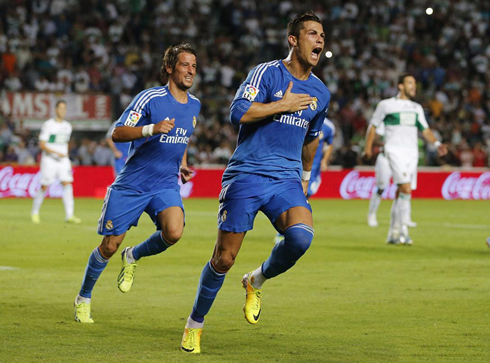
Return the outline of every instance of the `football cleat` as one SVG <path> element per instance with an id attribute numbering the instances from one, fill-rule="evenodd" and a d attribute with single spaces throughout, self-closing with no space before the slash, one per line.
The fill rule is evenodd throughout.
<path id="1" fill-rule="evenodd" d="M 411 228 L 415 228 L 417 227 L 417 223 L 413 221 L 410 220 L 407 224 L 407 226 Z"/>
<path id="2" fill-rule="evenodd" d="M 74 216 L 70 217 L 71 218 L 65 220 L 66 223 L 75 224 L 80 224 L 82 222 L 81 219 L 75 216 Z"/>
<path id="3" fill-rule="evenodd" d="M 188 353 L 197 354 L 201 353 L 200 345 L 200 341 L 203 328 L 188 328 L 186 325 L 182 339 L 181 346 L 181 351 Z"/>
<path id="4" fill-rule="evenodd" d="M 243 275 L 242 284 L 246 291 L 246 301 L 243 308 L 245 319 L 251 324 L 256 324 L 260 318 L 261 310 L 261 289 L 257 289 L 252 286 L 250 278 L 251 278 L 252 272 Z"/>
<path id="5" fill-rule="evenodd" d="M 83 323 L 94 323 L 94 321 L 91 315 L 91 303 L 81 302 L 82 303 L 77 303 L 77 299 L 75 299 L 74 306 L 74 319 L 76 322 Z"/>
<path id="6" fill-rule="evenodd" d="M 399 243 L 405 245 L 410 246 L 414 243 L 413 242 L 409 235 L 408 231 L 408 227 L 407 225 L 403 225 L 402 227 L 402 231 L 399 238 Z"/>
<path id="7" fill-rule="evenodd" d="M 378 227 L 379 225 L 378 221 L 377 220 L 376 214 L 368 214 L 368 219 L 367 217 L 368 223 L 368 225 L 371 227 Z"/>
<path id="8" fill-rule="evenodd" d="M 32 214 L 31 217 L 31 221 L 35 224 L 40 224 L 40 218 L 39 214 Z"/>
<path id="9" fill-rule="evenodd" d="M 134 280 L 134 276 L 137 265 L 136 261 L 132 263 L 128 263 L 127 258 L 127 252 L 130 247 L 126 247 L 121 253 L 122 257 L 122 268 L 117 280 L 118 284 L 118 287 L 121 292 L 125 293 L 129 292 L 132 286 Z"/>
<path id="10" fill-rule="evenodd" d="M 391 244 L 398 245 L 400 242 L 400 234 L 398 230 L 396 229 L 390 229 L 386 241 L 387 244 Z"/>

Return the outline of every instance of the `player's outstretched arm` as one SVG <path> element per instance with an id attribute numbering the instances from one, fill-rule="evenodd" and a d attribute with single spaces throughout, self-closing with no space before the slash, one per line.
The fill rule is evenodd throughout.
<path id="1" fill-rule="evenodd" d="M 173 128 L 175 124 L 175 118 L 170 120 L 163 120 L 156 124 L 151 124 L 140 127 L 122 126 L 116 127 L 112 135 L 112 140 L 115 142 L 128 142 L 139 139 L 144 137 L 144 138 L 155 135 L 162 134 L 170 132 Z"/>
<path id="2" fill-rule="evenodd" d="M 291 81 L 282 99 L 274 102 L 266 103 L 253 102 L 248 111 L 244 114 L 239 123 L 253 123 L 264 119 L 270 116 L 286 112 L 293 113 L 302 110 L 306 110 L 313 101 L 313 98 L 307 94 L 300 94 L 292 93 L 293 82 Z"/>
<path id="3" fill-rule="evenodd" d="M 443 156 L 447 154 L 448 150 L 447 145 L 442 143 L 439 141 L 437 139 L 432 132 L 431 129 L 427 128 L 422 133 L 425 139 L 436 147 L 438 151 L 439 156 Z"/>

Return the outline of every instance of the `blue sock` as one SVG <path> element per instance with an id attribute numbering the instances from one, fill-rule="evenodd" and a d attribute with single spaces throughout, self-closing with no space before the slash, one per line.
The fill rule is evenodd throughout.
<path id="1" fill-rule="evenodd" d="M 96 247 L 89 257 L 88 263 L 86 268 L 84 277 L 79 295 L 86 298 L 91 298 L 91 294 L 95 284 L 105 267 L 106 267 L 109 260 L 103 257 L 100 252 L 99 247 Z"/>
<path id="2" fill-rule="evenodd" d="M 165 251 L 169 247 L 173 245 L 165 241 L 161 231 L 157 231 L 148 238 L 148 239 L 134 247 L 132 252 L 135 260 L 139 260 L 141 257 L 145 257 L 155 255 Z"/>
<path id="3" fill-rule="evenodd" d="M 218 273 L 209 261 L 205 266 L 201 274 L 196 296 L 192 312 L 190 316 L 195 322 L 201 323 L 204 321 L 204 317 L 209 311 L 225 279 L 226 273 Z"/>
<path id="4" fill-rule="evenodd" d="M 309 247 L 312 241 L 314 233 L 313 228 L 305 224 L 301 223 L 288 227 L 284 232 L 284 240 L 276 244 L 269 257 L 262 266 L 262 273 L 267 279 L 272 278 L 290 269 L 296 262 L 306 251 Z"/>

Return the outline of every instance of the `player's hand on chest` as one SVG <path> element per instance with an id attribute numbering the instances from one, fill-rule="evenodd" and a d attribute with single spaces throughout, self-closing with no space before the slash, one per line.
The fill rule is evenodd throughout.
<path id="1" fill-rule="evenodd" d="M 288 86 L 283 96 L 281 101 L 284 105 L 288 113 L 295 113 L 301 111 L 307 110 L 314 101 L 313 97 L 306 93 L 292 93 L 293 84 L 292 80 L 288 85 Z"/>

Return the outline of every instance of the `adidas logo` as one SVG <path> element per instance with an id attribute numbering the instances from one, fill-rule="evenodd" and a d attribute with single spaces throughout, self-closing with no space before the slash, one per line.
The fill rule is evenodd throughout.
<path id="1" fill-rule="evenodd" d="M 283 93 L 282 90 L 280 90 L 273 95 L 278 98 L 282 98 L 283 97 Z"/>

